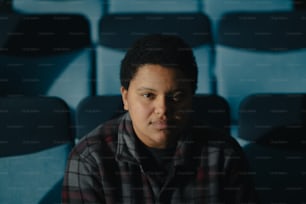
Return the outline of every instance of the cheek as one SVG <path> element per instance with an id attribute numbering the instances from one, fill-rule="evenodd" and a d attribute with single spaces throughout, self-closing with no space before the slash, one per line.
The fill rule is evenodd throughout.
<path id="1" fill-rule="evenodd" d="M 151 115 L 153 111 L 153 110 L 148 104 L 144 104 L 140 102 L 136 101 L 132 104 L 133 105 L 129 104 L 129 109 L 130 115 L 140 123 L 145 121 L 145 119 L 149 118 Z"/>

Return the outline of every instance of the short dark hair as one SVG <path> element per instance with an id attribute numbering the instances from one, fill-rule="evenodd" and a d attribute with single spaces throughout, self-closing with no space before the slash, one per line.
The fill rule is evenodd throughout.
<path id="1" fill-rule="evenodd" d="M 197 86 L 197 81 L 198 69 L 194 55 L 192 49 L 183 39 L 176 35 L 149 34 L 135 41 L 131 48 L 127 52 L 125 56 L 121 62 L 120 77 L 121 85 L 127 90 L 129 87 L 130 82 L 133 78 L 138 70 L 139 67 L 146 64 L 153 64 L 160 65 L 167 68 L 172 68 L 180 71 L 186 76 L 186 80 L 189 80 L 191 85 L 192 91 L 195 93 Z"/>

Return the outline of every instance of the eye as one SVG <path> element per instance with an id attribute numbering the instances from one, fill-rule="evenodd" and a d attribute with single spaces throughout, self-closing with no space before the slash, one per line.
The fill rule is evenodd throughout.
<path id="1" fill-rule="evenodd" d="M 154 99 L 155 95 L 152 93 L 145 93 L 141 95 L 143 96 L 143 97 L 147 99 Z"/>
<path id="2" fill-rule="evenodd" d="M 184 94 L 181 92 L 177 93 L 174 93 L 172 96 L 172 101 L 177 102 L 179 102 L 183 100 L 184 98 Z"/>

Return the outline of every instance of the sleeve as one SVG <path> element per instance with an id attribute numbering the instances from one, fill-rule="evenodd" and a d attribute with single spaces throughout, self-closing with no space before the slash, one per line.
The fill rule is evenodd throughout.
<path id="1" fill-rule="evenodd" d="M 99 171 L 98 165 L 91 161 L 82 157 L 76 153 L 72 153 L 67 162 L 62 190 L 62 204 L 101 204 L 105 203 L 103 190 L 100 176 L 101 174 Z"/>
<path id="2" fill-rule="evenodd" d="M 232 152 L 226 156 L 225 163 L 225 178 L 224 193 L 225 203 L 239 203 L 258 204 L 259 202 L 258 196 L 255 187 L 253 179 L 252 172 L 250 171 L 248 162 L 246 158 L 242 149 L 237 145 L 236 149 L 228 152 Z"/>

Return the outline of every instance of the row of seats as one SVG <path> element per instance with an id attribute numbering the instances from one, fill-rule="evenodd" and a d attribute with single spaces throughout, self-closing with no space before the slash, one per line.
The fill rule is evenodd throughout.
<path id="1" fill-rule="evenodd" d="M 211 22 L 207 16 L 201 13 L 159 13 L 111 14 L 103 16 L 99 21 L 99 44 L 92 44 L 91 39 L 90 27 L 88 21 L 84 16 L 75 14 L 44 14 L 28 15 L 13 13 L 1 13 L 0 20 L 1 28 L 0 37 L 0 95 L 38 95 L 57 96 L 63 98 L 73 110 L 83 97 L 107 94 L 119 94 L 119 72 L 120 62 L 128 48 L 135 39 L 145 34 L 152 33 L 180 34 L 193 48 L 199 68 L 198 94 L 216 94 L 222 96 L 228 101 L 231 108 L 232 121 L 237 122 L 238 107 L 242 99 L 248 95 L 254 93 L 276 92 L 301 93 L 305 92 L 306 82 L 303 66 L 306 58 L 304 57 L 306 44 L 304 12 L 238 12 L 225 14 L 218 23 L 217 37 L 215 39 L 211 31 Z"/>
<path id="2" fill-rule="evenodd" d="M 52 97 L 0 97 L 0 189 L 0 201 L 4 203 L 60 203 L 60 191 L 67 157 L 76 140 L 82 137 L 99 124 L 116 116 L 123 113 L 121 98 L 117 95 L 85 97 L 78 105 L 76 117 L 77 124 L 75 127 L 71 122 L 70 111 L 66 102 L 60 98 Z M 304 192 L 306 187 L 305 166 L 306 154 L 305 150 L 306 142 L 305 135 L 306 131 L 306 94 L 255 94 L 247 97 L 240 106 L 239 119 L 239 138 L 246 140 L 248 144 L 243 147 L 249 160 L 251 168 L 251 173 L 254 177 L 257 190 L 263 203 L 300 203 L 305 202 Z M 197 95 L 194 99 L 193 110 L 193 118 L 201 122 L 196 125 L 215 128 L 230 135 L 229 124 L 230 126 L 229 107 L 227 101 L 222 97 L 215 95 Z"/>
<path id="3" fill-rule="evenodd" d="M 159 13 L 164 12 L 164 13 L 187 12 L 192 13 L 196 12 L 201 13 L 205 13 L 212 21 L 213 32 L 215 33 L 216 23 L 224 13 L 235 11 L 268 11 L 285 10 L 287 11 L 302 8 L 304 0 L 268 0 L 270 1 L 262 0 L 246 0 L 242 1 L 238 0 L 164 0 L 157 0 L 153 2 L 149 0 L 86 0 L 88 1 L 78 0 L 61 1 L 53 0 L 44 1 L 36 0 L 30 0 L 26 1 L 22 0 L 5 0 L 8 1 L 12 1 L 11 7 L 16 10 L 25 13 L 71 13 L 80 13 L 86 16 L 90 21 L 94 32 L 92 36 L 95 43 L 98 39 L 96 33 L 98 26 L 98 19 L 102 16 L 110 14 L 135 13 L 149 12 L 154 13 Z"/>

